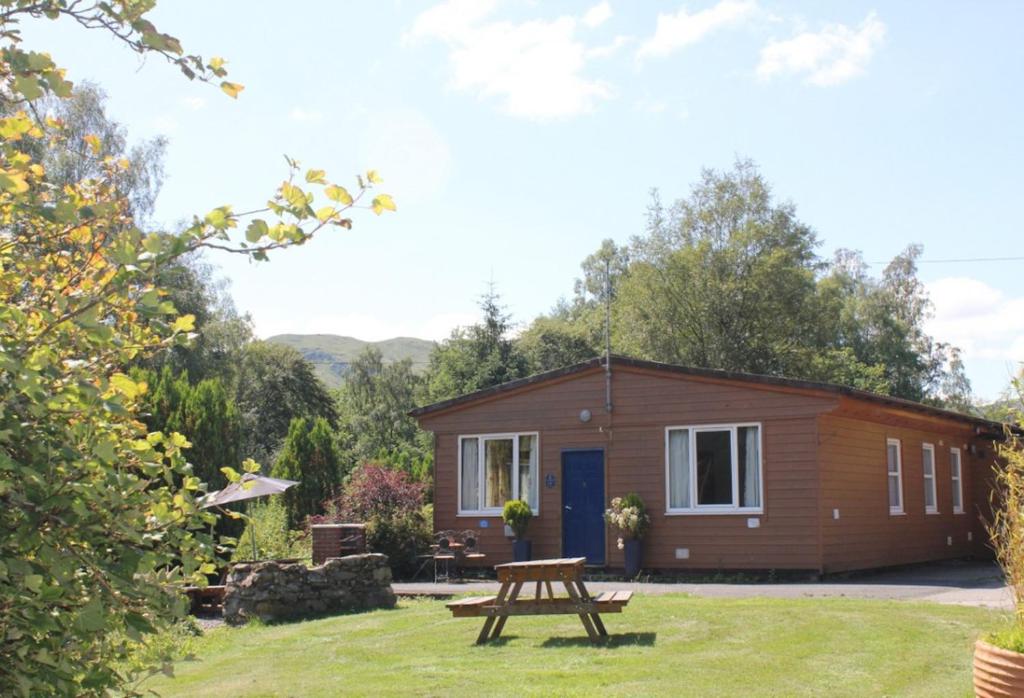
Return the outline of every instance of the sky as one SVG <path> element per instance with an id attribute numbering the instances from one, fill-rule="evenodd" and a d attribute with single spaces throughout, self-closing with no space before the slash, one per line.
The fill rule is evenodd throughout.
<path id="1" fill-rule="evenodd" d="M 92 80 L 109 94 L 108 111 L 136 139 L 167 135 L 166 179 L 154 220 L 168 226 L 226 203 L 240 210 L 263 203 L 286 174 L 285 154 L 345 185 L 370 167 L 378 170 L 399 211 L 379 218 L 361 211 L 351 232 L 339 229 L 257 265 L 238 258 L 210 257 L 229 281 L 237 307 L 251 314 L 259 337 L 288 332 L 341 334 L 374 340 L 400 335 L 436 339 L 478 318 L 478 299 L 491 281 L 521 326 L 571 292 L 580 262 L 608 237 L 622 243 L 642 232 L 652 188 L 668 203 L 685 196 L 704 168 L 728 169 L 738 157 L 755 160 L 779 200 L 792 202 L 821 239 L 821 256 L 840 248 L 861 250 L 876 272 L 911 242 L 925 245 L 920 271 L 935 307 L 929 327 L 935 338 L 961 347 L 975 391 L 981 398 L 995 398 L 1024 357 L 1024 260 L 951 262 L 941 260 L 1024 256 L 1020 215 L 1024 155 L 1023 2 L 836 3 L 735 0 L 677 2 L 488 0 L 433 2 L 294 2 L 163 0 L 151 17 L 160 29 L 181 39 L 186 51 L 228 60 L 229 78 L 246 86 L 236 101 L 211 86 L 189 81 L 162 59 L 139 57 L 109 38 L 65 23 L 41 21 L 24 27 L 27 48 L 48 50 L 73 80 Z"/>

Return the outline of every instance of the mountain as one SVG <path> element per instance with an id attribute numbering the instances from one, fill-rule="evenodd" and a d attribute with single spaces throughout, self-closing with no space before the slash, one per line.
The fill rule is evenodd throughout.
<path id="1" fill-rule="evenodd" d="M 379 350 L 385 363 L 395 362 L 408 358 L 412 360 L 414 370 L 421 371 L 426 368 L 434 342 L 416 338 L 400 337 L 374 342 L 365 341 L 350 337 L 326 334 L 283 334 L 269 337 L 266 341 L 293 347 L 315 366 L 317 375 L 332 389 L 340 386 L 351 362 L 368 347 L 374 347 Z"/>

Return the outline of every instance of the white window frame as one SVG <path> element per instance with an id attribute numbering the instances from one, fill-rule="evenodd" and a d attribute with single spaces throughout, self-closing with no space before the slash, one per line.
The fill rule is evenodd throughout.
<path id="1" fill-rule="evenodd" d="M 930 515 L 939 514 L 938 504 L 937 481 L 937 465 L 935 455 L 935 448 L 933 444 L 929 443 L 922 443 L 922 473 L 923 483 L 925 487 L 925 513 Z M 930 477 L 924 469 L 926 452 L 931 454 L 932 471 Z M 931 490 L 933 505 L 928 507 L 927 503 L 927 493 L 929 486 Z"/>
<path id="2" fill-rule="evenodd" d="M 764 430 L 761 422 L 745 422 L 741 423 L 682 425 L 666 426 L 664 436 L 665 468 L 665 515 L 756 515 L 763 514 L 765 505 L 764 488 L 765 472 L 764 441 Z M 738 427 L 756 427 L 758 432 L 759 478 L 759 507 L 744 507 L 736 505 L 709 504 L 699 505 L 697 499 L 696 433 L 700 432 L 721 431 L 730 430 L 730 441 L 732 476 L 732 501 L 739 503 Z M 689 480 L 690 490 L 689 494 L 690 508 L 670 507 L 670 456 L 669 447 L 670 431 L 688 430 L 690 475 Z"/>
<path id="3" fill-rule="evenodd" d="M 537 460 L 537 471 L 535 475 L 537 482 L 537 501 L 535 506 L 531 508 L 534 515 L 539 515 L 541 492 L 540 484 L 541 460 L 541 446 L 539 432 L 535 431 L 521 432 L 458 435 L 457 440 L 457 516 L 501 516 L 504 507 L 481 507 L 477 509 L 462 509 L 462 469 L 463 441 L 469 439 L 478 439 L 478 481 L 480 485 L 479 500 L 482 504 L 484 500 L 485 466 L 485 454 L 484 443 L 489 440 L 512 439 L 513 451 L 512 499 L 519 499 L 519 437 L 532 436 L 536 438 Z"/>
<path id="4" fill-rule="evenodd" d="M 894 438 L 886 438 L 886 445 L 885 457 L 886 465 L 886 492 L 888 501 L 888 484 L 892 474 L 889 470 L 888 459 L 888 446 L 896 446 L 896 473 L 899 499 L 899 504 L 896 506 L 889 505 L 889 509 L 890 515 L 904 515 L 904 509 L 902 459 L 902 449 L 901 440 Z"/>
<path id="5" fill-rule="evenodd" d="M 963 502 L 963 466 L 961 449 L 953 446 L 950 450 L 950 465 L 951 479 L 953 491 L 959 494 L 959 506 L 953 505 L 953 514 L 961 515 L 965 513 Z M 956 475 L 953 474 L 953 468 L 954 454 L 957 466 Z"/>

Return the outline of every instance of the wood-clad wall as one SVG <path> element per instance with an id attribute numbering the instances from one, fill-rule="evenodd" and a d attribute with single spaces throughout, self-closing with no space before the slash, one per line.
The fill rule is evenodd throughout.
<path id="1" fill-rule="evenodd" d="M 988 485 L 978 480 L 984 458 L 991 460 L 991 448 L 986 455 L 972 456 L 971 444 L 983 449 L 983 444 L 974 438 L 969 424 L 945 419 L 930 419 L 872 407 L 861 401 L 844 400 L 841 411 L 820 417 L 819 434 L 822 481 L 821 506 L 822 547 L 824 572 L 831 572 L 888 566 L 967 556 L 984 552 L 984 531 L 979 519 L 981 501 L 987 501 Z M 889 438 L 900 439 L 902 459 L 903 514 L 893 516 L 889 512 L 886 445 Z M 934 445 L 938 514 L 926 514 L 924 502 L 923 443 Z M 964 513 L 953 514 L 950 448 L 961 449 Z M 834 510 L 839 509 L 839 519 L 834 518 Z"/>
<path id="2" fill-rule="evenodd" d="M 604 410 L 604 376 L 598 369 L 422 418 L 423 427 L 435 432 L 435 529 L 479 529 L 480 544 L 489 565 L 509 560 L 512 546 L 504 537 L 500 517 L 457 517 L 457 445 L 458 435 L 532 431 L 540 432 L 541 508 L 529 531 L 535 558 L 561 556 L 561 454 L 565 449 L 604 448 L 606 499 L 635 490 L 645 499 L 654 523 L 645 543 L 645 566 L 652 568 L 727 569 L 820 569 L 819 553 L 816 448 L 816 417 L 837 404 L 834 399 L 651 371 L 615 368 L 613 375 L 613 414 L 610 420 Z M 665 426 L 761 422 L 765 500 L 764 515 L 667 515 L 665 496 Z M 606 561 L 610 567 L 622 567 L 622 556 L 610 531 L 606 541 Z M 580 423 L 579 412 L 588 408 L 594 416 L 589 424 Z M 690 559 L 676 560 L 676 548 L 687 548 Z M 555 475 L 555 488 L 544 487 L 544 477 Z M 759 528 L 748 528 L 748 517 L 759 519 Z M 480 528 L 480 520 L 487 520 L 488 528 Z"/>
<path id="3" fill-rule="evenodd" d="M 435 530 L 476 529 L 488 566 L 510 560 L 512 551 L 499 516 L 457 516 L 458 435 L 540 432 L 540 513 L 529 525 L 534 558 L 562 557 L 561 455 L 565 450 L 593 448 L 605 450 L 605 500 L 636 490 L 644 499 L 654 524 L 644 544 L 644 566 L 651 569 L 789 569 L 835 572 L 985 554 L 985 533 L 978 515 L 986 509 L 990 487 L 986 479 L 993 460 L 991 443 L 974 437 L 970 423 L 805 389 L 690 376 L 652 369 L 613 367 L 613 414 L 606 414 L 603 371 L 597 368 L 517 389 L 419 418 L 423 427 L 435 433 Z M 762 424 L 764 514 L 666 515 L 665 427 L 756 422 Z M 902 440 L 904 516 L 889 516 L 887 489 L 886 438 Z M 921 446 L 925 442 L 935 445 L 938 515 L 925 515 Z M 965 514 L 952 514 L 949 447 L 961 447 Z M 611 530 L 605 540 L 607 566 L 620 569 L 624 563 Z M 584 408 L 594 415 L 588 424 L 578 418 Z M 676 559 L 680 548 L 688 550 L 689 559 Z M 544 486 L 548 475 L 554 476 L 555 487 Z"/>

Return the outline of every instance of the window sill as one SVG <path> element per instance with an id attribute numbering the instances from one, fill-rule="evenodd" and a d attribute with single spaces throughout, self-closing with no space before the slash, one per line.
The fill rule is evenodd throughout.
<path id="1" fill-rule="evenodd" d="M 964 515 L 966 512 L 963 510 L 954 510 L 953 513 L 955 515 Z"/>
<path id="2" fill-rule="evenodd" d="M 479 512 L 460 512 L 456 514 L 456 518 L 493 518 L 502 519 L 502 511 L 481 511 Z M 532 511 L 534 517 L 539 516 L 539 512 L 537 509 Z"/>
<path id="3" fill-rule="evenodd" d="M 710 509 L 706 510 L 700 509 L 695 510 L 667 510 L 663 513 L 667 516 L 701 516 L 710 515 L 714 516 L 719 515 L 748 516 L 764 516 L 764 509 Z"/>
<path id="4" fill-rule="evenodd" d="M 905 511 L 890 511 L 889 515 L 894 517 L 899 516 L 905 516 L 907 515 Z"/>
<path id="5" fill-rule="evenodd" d="M 926 515 L 937 515 L 941 514 L 941 512 L 937 510 L 931 511 L 927 511 L 926 509 Z"/>

